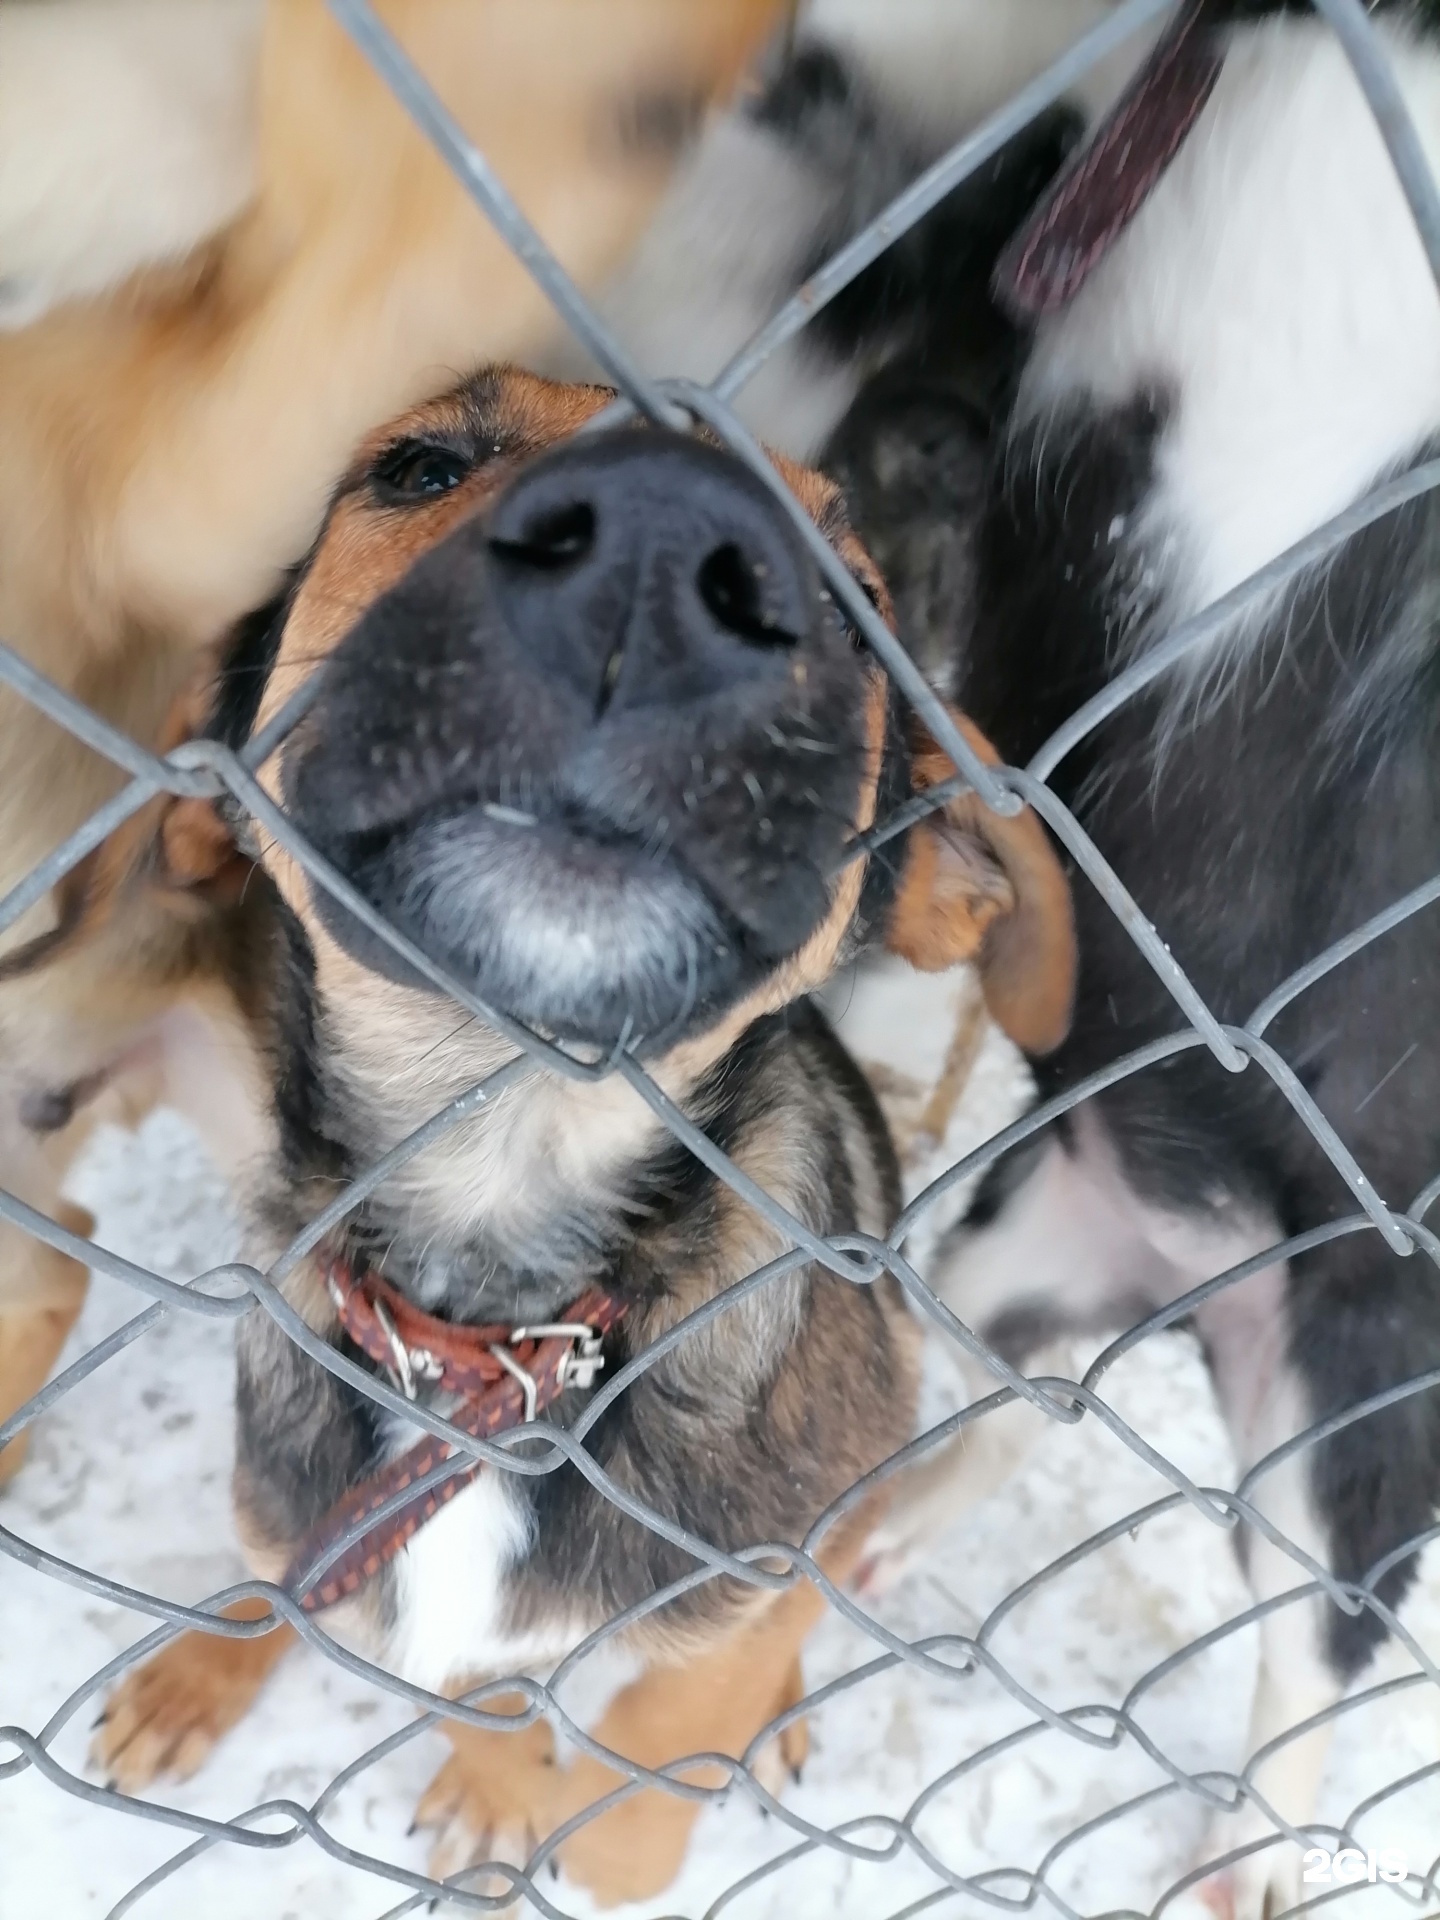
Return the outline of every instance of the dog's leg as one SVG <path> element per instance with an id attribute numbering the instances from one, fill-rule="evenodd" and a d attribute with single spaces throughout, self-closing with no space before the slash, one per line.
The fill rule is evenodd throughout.
<path id="1" fill-rule="evenodd" d="M 765 1790 L 777 1799 L 788 1782 L 799 1783 L 810 1752 L 808 1721 L 802 1717 L 788 1723 L 773 1742 L 766 1745 L 755 1758 L 752 1769 L 755 1777 Z M 797 1654 L 770 1718 L 797 1706 L 804 1700 L 806 1691 L 802 1663 Z"/>
<path id="2" fill-rule="evenodd" d="M 267 1140 L 255 1115 L 264 1111 L 257 1094 L 253 1050 L 227 997 L 203 982 L 166 1016 L 143 1025 L 107 1060 L 36 1103 L 34 1087 L 25 1089 L 38 1111 L 27 1116 L 19 1089 L 0 1086 L 0 1184 L 75 1234 L 89 1239 L 95 1228 L 91 1215 L 59 1198 L 67 1174 L 96 1127 L 107 1121 L 132 1130 L 162 1100 L 183 1107 L 201 1124 L 208 1120 L 207 1142 L 223 1167 L 258 1155 Z M 0 1421 L 9 1417 L 44 1385 L 83 1306 L 89 1282 L 84 1264 L 0 1222 Z M 29 1429 L 0 1451 L 0 1487 L 16 1474 L 28 1450 Z"/>
<path id="3" fill-rule="evenodd" d="M 9 1418 L 44 1385 L 83 1306 L 88 1286 L 88 1271 L 82 1263 L 27 1236 L 14 1227 L 0 1226 L 0 1422 Z M 31 1432 L 28 1427 L 0 1451 L 0 1486 L 6 1485 L 24 1462 Z M 88 1238 L 95 1225 L 89 1213 L 60 1202 L 52 1215 L 69 1231 Z"/>
<path id="4" fill-rule="evenodd" d="M 295 1629 L 282 1623 L 263 1636 L 241 1639 L 194 1631 L 184 1633 L 127 1676 L 110 1699 L 92 1745 L 90 1762 L 123 1791 L 134 1794 L 162 1775 L 186 1779 L 201 1767 L 219 1739 L 246 1715 L 268 1676 L 296 1639 Z M 269 1603 L 257 1598 L 224 1609 L 223 1619 L 256 1620 L 270 1612 Z"/>
<path id="5" fill-rule="evenodd" d="M 1262 1274 L 1219 1296 L 1196 1317 L 1245 1466 L 1316 1424 L 1440 1368 L 1440 1311 L 1412 1268 L 1372 1234 L 1347 1236 L 1299 1257 L 1288 1280 L 1283 1268 L 1268 1270 L 1278 1296 L 1267 1310 L 1264 1291 L 1245 1303 Z M 1252 1495 L 1256 1508 L 1283 1538 L 1351 1587 L 1370 1584 L 1385 1608 L 1397 1608 L 1415 1574 L 1415 1556 L 1396 1552 L 1429 1534 L 1440 1473 L 1440 1407 L 1428 1389 L 1376 1408 L 1314 1444 L 1301 1447 L 1258 1477 Z M 1281 1606 L 1260 1624 L 1261 1662 L 1248 1754 L 1274 1747 L 1252 1774 L 1255 1793 L 1294 1829 L 1312 1823 L 1335 1720 L 1291 1738 L 1291 1730 L 1335 1705 L 1387 1635 L 1383 1618 L 1368 1608 L 1352 1615 L 1313 1597 Z M 1219 1876 L 1218 1903 L 1237 1920 L 1258 1920 L 1297 1904 L 1303 1895 L 1301 1849 L 1276 1835 L 1276 1823 L 1253 1801 L 1235 1815 L 1215 1821 L 1205 1858 L 1268 1837 L 1269 1844 Z M 1253 1526 L 1243 1529 L 1249 1575 L 1257 1600 L 1280 1596 L 1312 1582 L 1306 1567 Z"/>
<path id="6" fill-rule="evenodd" d="M 85 1265 L 6 1223 L 0 1223 L 0 1422 L 9 1418 L 44 1385 L 84 1304 L 89 1275 Z M 60 1200 L 59 1193 L 67 1168 L 90 1129 L 83 1115 L 47 1132 L 22 1123 L 17 1089 L 3 1084 L 0 1095 L 0 1185 L 75 1234 L 89 1238 L 94 1224 L 89 1214 Z M 30 1434 L 28 1427 L 0 1452 L 0 1487 L 20 1469 L 28 1449 Z"/>
<path id="7" fill-rule="evenodd" d="M 514 1731 L 490 1730 L 450 1722 L 444 1729 L 454 1751 L 431 1782 L 417 1806 L 413 1825 L 436 1833 L 429 1862 L 430 1873 L 441 1880 L 478 1861 L 493 1861 L 522 1869 L 540 1840 L 561 1822 L 555 1740 L 548 1722 L 540 1719 Z M 511 1884 L 506 1876 L 468 1876 L 464 1884 L 469 1891 L 496 1896 Z M 485 1701 L 486 1712 L 519 1714 L 525 1702 L 522 1695 L 501 1695 Z"/>
<path id="8" fill-rule="evenodd" d="M 1283 1839 L 1265 1807 L 1296 1827 L 1313 1818 L 1329 1742 L 1328 1725 L 1290 1740 L 1289 1731 L 1335 1702 L 1343 1684 L 1325 1649 L 1326 1603 L 1307 1597 L 1269 1612 L 1260 1623 L 1260 1664 L 1246 1751 L 1247 1761 L 1278 1742 L 1249 1778 L 1255 1797 L 1211 1821 L 1203 1861 L 1268 1839 L 1269 1843 L 1203 1883 L 1202 1896 L 1228 1920 L 1263 1920 L 1300 1902 L 1301 1851 Z M 1257 1272 L 1206 1301 L 1195 1317 L 1242 1474 L 1305 1428 L 1313 1418 L 1303 1382 L 1289 1359 L 1288 1267 L 1282 1262 Z M 1146 1240 L 1174 1269 L 1176 1294 L 1230 1270 L 1266 1250 L 1284 1237 L 1273 1217 L 1221 1200 L 1206 1212 L 1170 1212 L 1134 1199 L 1135 1217 Z M 1276 1532 L 1322 1567 L 1332 1563 L 1325 1525 L 1311 1492 L 1308 1455 L 1289 1456 L 1259 1478 L 1251 1495 L 1254 1506 Z M 1243 1527 L 1238 1541 L 1254 1602 L 1269 1602 L 1312 1583 L 1303 1564 L 1254 1525 Z"/>
<path id="9" fill-rule="evenodd" d="M 700 1753 L 741 1756 L 760 1730 L 803 1698 L 800 1647 L 825 1608 L 816 1587 L 802 1582 L 717 1645 L 681 1665 L 656 1664 L 618 1694 L 592 1731 L 595 1741 L 636 1764 L 655 1770 Z M 520 1866 L 545 1836 L 627 1782 L 626 1777 L 585 1753 L 562 1766 L 548 1726 L 539 1722 L 515 1734 L 451 1725 L 445 1729 L 455 1751 L 421 1802 L 417 1821 L 441 1829 L 431 1859 L 431 1872 L 443 1879 L 474 1861 L 497 1860 Z M 606 1907 L 662 1892 L 679 1871 L 701 1803 L 645 1788 L 583 1826 L 557 1850 L 566 1872 Z M 754 1776 L 771 1792 L 806 1754 L 803 1722 L 794 1722 L 756 1755 Z M 832 1578 L 848 1577 L 861 1544 L 858 1536 L 824 1558 Z M 683 1769 L 687 1784 L 723 1785 L 727 1773 L 714 1764 Z M 487 1891 L 502 1892 L 505 1883 L 495 1876 Z"/>
<path id="10" fill-rule="evenodd" d="M 599 1741 L 627 1759 L 657 1769 L 693 1753 L 714 1752 L 738 1758 L 761 1728 L 804 1696 L 799 1667 L 801 1645 L 824 1611 L 823 1599 L 807 1583 L 788 1592 L 758 1620 L 683 1668 L 656 1667 L 619 1695 L 595 1731 Z M 701 1803 L 652 1789 L 632 1795 L 609 1813 L 581 1828 L 562 1850 L 564 1868 L 605 1906 L 652 1896 L 663 1890 L 680 1870 Z M 564 1808 L 567 1819 L 622 1784 L 621 1777 L 584 1755 L 565 1774 Z M 793 1745 L 784 1733 L 756 1755 L 755 1777 L 771 1791 Z M 726 1774 L 714 1766 L 686 1769 L 681 1777 L 690 1784 L 721 1785 Z"/>
<path id="11" fill-rule="evenodd" d="M 1275 1817 L 1299 1828 L 1313 1819 L 1333 1730 L 1328 1722 L 1292 1738 L 1292 1730 L 1336 1703 L 1344 1682 L 1325 1646 L 1327 1603 L 1310 1596 L 1276 1608 L 1260 1622 L 1260 1662 L 1246 1748 L 1247 1764 L 1277 1742 L 1249 1777 L 1253 1793 L 1234 1813 L 1218 1815 L 1211 1823 L 1201 1858 L 1209 1860 L 1242 1847 L 1268 1841 L 1212 1878 L 1202 1891 L 1224 1920 L 1266 1920 L 1301 1903 L 1301 1850 L 1279 1835 Z M 1275 1530 L 1323 1567 L 1331 1560 L 1326 1531 L 1310 1490 L 1307 1457 L 1291 1455 L 1255 1485 L 1253 1503 Z M 1303 1564 L 1252 1526 L 1241 1544 L 1251 1593 L 1258 1604 L 1312 1584 Z M 1288 1370 L 1275 1383 L 1271 1413 L 1255 1436 L 1260 1456 L 1307 1425 L 1299 1383 Z"/>

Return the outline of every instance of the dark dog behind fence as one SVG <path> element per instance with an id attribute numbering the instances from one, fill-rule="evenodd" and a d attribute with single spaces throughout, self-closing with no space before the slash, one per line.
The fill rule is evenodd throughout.
<path id="1" fill-rule="evenodd" d="M 241 754 L 195 740 L 160 759 L 123 738 L 8 651 L 0 651 L 4 682 L 131 775 L 129 786 L 0 904 L 0 929 L 56 884 L 100 839 L 160 793 L 231 797 L 393 950 L 554 1073 L 581 1079 L 621 1074 L 696 1156 L 732 1183 L 798 1251 L 776 1268 L 814 1259 L 859 1286 L 888 1268 L 924 1319 L 981 1359 L 995 1382 L 990 1397 L 917 1442 L 912 1457 L 1020 1397 L 1057 1423 L 1097 1420 L 1174 1488 L 1162 1506 L 1188 1502 L 1217 1527 L 1275 1531 L 1248 1496 L 1264 1462 L 1234 1492 L 1199 1486 L 1149 1447 L 1106 1401 L 1106 1373 L 1122 1353 L 1199 1302 L 1190 1297 L 1142 1321 L 1077 1380 L 1028 1379 L 959 1324 L 903 1255 L 904 1237 L 946 1192 L 1102 1089 L 1187 1050 L 1207 1049 L 1226 1072 L 1268 1077 L 1333 1165 L 1355 1202 L 1347 1218 L 1254 1256 L 1196 1292 L 1207 1297 L 1339 1233 L 1379 1234 L 1396 1253 L 1440 1263 L 1440 1244 L 1425 1218 L 1440 1192 L 1440 1173 L 1416 1196 L 1379 1194 L 1264 1033 L 1277 1009 L 1440 896 L 1440 874 L 1281 983 L 1243 1026 L 1218 1022 L 1088 836 L 1046 785 L 1060 759 L 1249 599 L 1256 600 L 1440 482 L 1440 463 L 1427 463 L 1374 492 L 1119 674 L 1020 769 L 981 766 L 926 682 L 795 504 L 789 510 L 839 601 L 967 781 L 995 809 L 1036 808 L 1176 1002 L 1175 1030 L 1027 1115 L 951 1169 L 912 1204 L 886 1243 L 819 1244 L 779 1205 L 751 1187 L 623 1049 L 596 1068 L 491 1012 L 391 928 L 302 839 L 257 783 L 255 769 L 302 716 L 320 676 Z M 611 414 L 707 425 L 781 498 L 785 489 L 731 405 L 751 375 L 903 234 L 1112 50 L 1167 12 L 1168 0 L 1130 0 L 927 173 L 808 282 L 710 387 L 645 379 L 553 259 L 363 0 L 332 0 L 335 11 L 624 395 Z M 432 1119 L 336 1199 L 265 1273 L 232 1264 L 180 1286 L 94 1247 L 0 1191 L 0 1217 L 131 1287 L 149 1303 L 138 1317 L 76 1361 L 0 1431 L 0 1444 L 170 1313 L 230 1320 L 259 1307 L 321 1365 L 389 1408 L 503 1470 L 517 1470 L 513 1439 L 476 1443 L 347 1362 L 297 1318 L 277 1286 L 392 1167 L 462 1121 L 511 1068 Z M 223 1823 L 122 1797 L 66 1771 L 50 1751 L 65 1724 L 96 1705 L 117 1678 L 187 1626 L 239 1637 L 266 1626 L 215 1620 L 226 1602 L 260 1595 L 322 1653 L 336 1654 L 322 1627 L 280 1589 L 250 1581 L 192 1609 L 125 1588 L 0 1528 L 0 1548 L 24 1565 L 154 1619 L 156 1630 L 79 1687 L 45 1730 L 0 1729 L 0 1782 L 35 1767 L 55 1788 L 173 1828 L 184 1850 L 126 1898 L 126 1910 L 207 1849 L 261 1844 L 251 1815 Z M 989 1628 L 923 1645 L 906 1643 L 830 1582 L 810 1550 L 830 1522 L 869 1489 L 854 1487 L 798 1551 L 761 1546 L 733 1560 L 691 1535 L 695 1585 L 725 1570 L 774 1589 L 805 1570 L 835 1608 L 871 1638 L 876 1655 L 940 1678 L 965 1661 L 985 1667 L 1034 1717 L 1030 1729 L 1103 1746 L 1150 1739 L 1130 1706 L 1057 1710 L 1028 1695 L 993 1652 Z M 1360 0 L 1314 0 L 1349 55 L 1387 141 L 1434 269 L 1440 272 L 1440 200 L 1388 70 L 1384 48 Z M 709 1799 L 729 1790 L 752 1794 L 801 1848 L 826 1848 L 871 1861 L 918 1844 L 912 1822 L 877 1818 L 824 1832 L 766 1793 L 743 1762 L 729 1763 L 730 1787 L 686 1785 L 613 1760 L 632 1783 Z M 1058 1846 L 1039 1871 L 965 1876 L 930 1858 L 938 1892 L 912 1913 L 964 1894 L 976 1908 L 1071 1910 L 1047 1882 L 1048 1870 L 1093 1824 Z M 283 1843 L 308 1841 L 371 1873 L 412 1912 L 442 1890 L 426 1877 L 344 1847 L 326 1828 L 326 1807 L 339 1781 L 311 1807 L 276 1801 Z M 1323 1591 L 1348 1615 L 1389 1613 L 1375 1591 L 1385 1566 L 1341 1582 L 1283 1537 L 1306 1592 Z M 1148 1744 L 1172 1791 L 1215 1809 L 1248 1795 L 1245 1775 L 1193 1774 Z M 513 1681 L 480 1688 L 467 1702 L 475 1715 L 499 1692 L 525 1695 L 521 1725 L 548 1711 L 583 1750 L 594 1743 L 566 1717 L 550 1686 Z M 539 1474 L 580 1459 L 598 1404 L 569 1430 L 544 1429 L 544 1451 L 529 1441 L 522 1471 Z M 545 1866 L 555 1839 L 542 1843 L 526 1872 L 505 1869 L 513 1888 L 547 1915 L 566 1911 Z M 405 1738 L 462 1709 L 367 1669 L 368 1678 L 426 1710 Z M 1411 1863 L 1403 1893 L 1422 1911 L 1435 1904 L 1440 1855 Z M 1435 1388 L 1438 1376 L 1428 1371 L 1352 1410 L 1347 1422 Z M 1331 1828 L 1300 1836 L 1278 1815 L 1273 1835 L 1338 1850 L 1354 1836 Z M 502 1899 L 455 1884 L 445 1891 L 453 1911 L 493 1911 Z M 1401 1635 L 1421 1674 L 1440 1686 L 1440 1669 L 1412 1638 Z M 566 1668 L 628 1624 L 620 1618 L 586 1641 Z M 396 1744 L 393 1737 L 346 1770 L 350 1781 Z M 1333 1419 L 1300 1436 L 1302 1450 L 1327 1438 Z M 694 1317 L 701 1323 L 734 1303 L 722 1296 Z M 1420 1552 L 1430 1528 L 1386 1559 Z M 1234 1633 L 1267 1610 L 1259 1605 L 1229 1624 Z M 858 1673 L 820 1690 L 827 1697 L 860 1680 Z M 1103 1816 L 1122 1836 L 1125 1805 Z"/>

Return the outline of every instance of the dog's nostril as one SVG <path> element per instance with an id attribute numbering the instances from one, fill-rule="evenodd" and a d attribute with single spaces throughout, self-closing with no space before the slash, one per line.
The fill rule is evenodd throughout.
<path id="1" fill-rule="evenodd" d="M 540 514 L 524 527 L 518 539 L 492 539 L 492 548 L 503 556 L 541 571 L 558 572 L 585 558 L 593 547 L 596 533 L 596 516 L 592 506 L 583 500 Z"/>
<path id="2" fill-rule="evenodd" d="M 702 563 L 696 579 L 702 603 L 722 627 L 749 643 L 765 647 L 785 647 L 795 645 L 796 637 L 765 607 L 765 564 L 748 559 L 732 541 L 714 550 Z"/>

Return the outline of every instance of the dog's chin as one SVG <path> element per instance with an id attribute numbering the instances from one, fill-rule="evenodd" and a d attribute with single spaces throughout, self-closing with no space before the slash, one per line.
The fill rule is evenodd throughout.
<path id="1" fill-rule="evenodd" d="M 365 897 L 434 961 L 489 1005 L 548 1036 L 608 1051 L 623 1042 L 651 1053 L 711 1024 L 759 983 L 776 964 L 749 951 L 744 933 L 678 864 L 627 841 L 603 840 L 551 821 L 529 822 L 507 809 L 490 808 L 414 825 L 350 871 Z M 388 946 L 317 890 L 317 904 L 330 932 L 362 965 L 406 985 L 428 990 L 430 984 Z"/>

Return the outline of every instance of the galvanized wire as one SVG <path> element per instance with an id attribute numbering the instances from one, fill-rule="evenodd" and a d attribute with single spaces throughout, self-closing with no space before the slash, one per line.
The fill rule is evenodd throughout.
<path id="1" fill-rule="evenodd" d="M 9 649 L 0 646 L 0 683 L 129 776 L 125 787 L 0 900 L 0 933 L 29 911 L 113 831 L 159 794 L 228 796 L 399 958 L 512 1044 L 513 1056 L 362 1172 L 264 1269 L 228 1261 L 181 1284 L 96 1246 L 0 1188 L 0 1220 L 110 1276 L 150 1304 L 60 1373 L 0 1428 L 0 1446 L 177 1313 L 224 1321 L 260 1310 L 321 1367 L 372 1401 L 499 1471 L 539 1477 L 569 1464 L 630 1517 L 688 1552 L 694 1571 L 587 1636 L 545 1682 L 513 1675 L 452 1701 L 397 1678 L 337 1642 L 279 1586 L 251 1579 L 190 1607 L 125 1585 L 0 1526 L 0 1554 L 54 1579 L 155 1620 L 155 1628 L 76 1687 L 40 1731 L 0 1727 L 0 1783 L 33 1769 L 61 1793 L 174 1829 L 187 1843 L 111 1908 L 117 1920 L 218 1846 L 269 1851 L 310 1843 L 401 1896 L 388 1915 L 416 1912 L 441 1895 L 449 1911 L 495 1912 L 520 1894 L 541 1914 L 567 1920 L 562 1887 L 542 1871 L 576 1828 L 648 1786 L 703 1804 L 733 1790 L 762 1806 L 795 1844 L 716 1893 L 706 1913 L 722 1915 L 761 1885 L 823 1852 L 876 1864 L 909 1855 L 934 1877 L 934 1891 L 893 1912 L 891 1920 L 951 1910 L 960 1896 L 998 1912 L 1075 1914 L 1053 1879 L 1067 1853 L 1147 1807 L 1181 1796 L 1208 1808 L 1261 1807 L 1272 1831 L 1241 1852 L 1298 1841 L 1350 1845 L 1359 1820 L 1440 1768 L 1416 1770 L 1357 1803 L 1344 1824 L 1297 1831 L 1256 1789 L 1257 1754 L 1240 1770 L 1191 1771 L 1154 1741 L 1137 1714 L 1147 1695 L 1175 1672 L 1265 1618 L 1324 1596 L 1351 1616 L 1369 1611 L 1412 1657 L 1415 1672 L 1353 1693 L 1316 1718 L 1340 1724 L 1375 1700 L 1440 1679 L 1434 1660 L 1378 1595 L 1383 1575 L 1440 1534 L 1435 1526 L 1396 1546 L 1360 1581 L 1342 1580 L 1276 1527 L 1254 1497 L 1268 1474 L 1358 1422 L 1440 1385 L 1428 1370 L 1307 1429 L 1252 1465 L 1234 1489 L 1198 1484 L 1131 1426 L 1102 1393 L 1113 1366 L 1143 1342 L 1265 1270 L 1344 1236 L 1378 1233 L 1396 1253 L 1440 1263 L 1440 1242 L 1424 1221 L 1440 1192 L 1440 1172 L 1412 1202 L 1379 1193 L 1266 1033 L 1280 1011 L 1359 951 L 1440 900 L 1440 874 L 1279 982 L 1243 1027 L 1218 1019 L 1084 830 L 1047 784 L 1071 750 L 1192 650 L 1323 561 L 1353 535 L 1440 485 L 1440 461 L 1385 483 L 1147 650 L 1055 732 L 1026 769 L 984 767 L 736 416 L 730 403 L 770 356 L 937 203 L 1102 60 L 1165 13 L 1171 0 L 1128 0 L 927 171 L 789 299 L 708 388 L 644 376 L 364 0 L 329 0 L 336 15 L 578 337 L 615 380 L 626 406 L 659 421 L 701 421 L 773 491 L 845 609 L 957 767 L 957 779 L 865 836 L 867 851 L 966 784 L 1000 812 L 1033 806 L 1109 906 L 1174 1002 L 1184 1024 L 1022 1116 L 931 1181 L 881 1242 L 862 1235 L 820 1237 L 739 1168 L 674 1104 L 628 1047 L 597 1063 L 581 1059 L 485 1003 L 385 920 L 303 837 L 254 777 L 317 695 L 319 673 L 241 754 L 198 740 L 160 757 L 132 741 Z M 281 1288 L 318 1244 L 410 1159 L 458 1127 L 518 1078 L 535 1072 L 586 1081 L 622 1076 L 678 1140 L 774 1229 L 785 1251 L 691 1314 L 601 1387 L 571 1429 L 538 1422 L 481 1442 L 355 1364 L 307 1326 Z M 1207 1049 L 1220 1069 L 1268 1079 L 1354 1196 L 1354 1212 L 1256 1253 L 1116 1336 L 1078 1379 L 1024 1375 L 957 1318 L 905 1256 L 906 1239 L 947 1195 L 1086 1100 L 1161 1061 Z M 612 1480 L 587 1451 L 584 1439 L 608 1407 L 664 1355 L 795 1270 L 815 1263 L 859 1286 L 890 1272 L 922 1320 L 969 1355 L 992 1380 L 991 1390 L 914 1439 L 835 1502 L 798 1547 L 763 1540 L 731 1554 L 666 1519 Z M 1002 1598 L 973 1632 L 904 1637 L 831 1580 L 819 1558 L 829 1531 L 884 1481 L 1020 1399 L 1053 1424 L 1097 1421 L 1169 1490 L 1082 1540 Z M 308 1807 L 282 1797 L 219 1820 L 117 1792 L 63 1766 L 52 1751 L 60 1732 L 125 1674 L 187 1628 L 249 1640 L 285 1622 L 338 1666 L 420 1710 L 416 1720 L 360 1753 Z M 721 1784 L 683 1780 L 684 1761 L 652 1770 L 599 1746 L 559 1698 L 568 1675 L 644 1617 L 720 1574 L 777 1591 L 805 1577 L 876 1649 L 867 1663 L 817 1688 L 760 1732 L 740 1760 L 714 1756 Z M 1187 1504 L 1214 1525 L 1265 1537 L 1295 1564 L 1293 1590 L 1261 1601 L 1152 1666 L 1121 1700 L 1057 1707 L 1031 1690 L 994 1649 L 998 1630 L 1027 1601 L 1126 1532 Z M 520 1730 L 543 1714 L 620 1779 L 616 1791 L 540 1842 L 527 1866 L 472 1869 L 447 1884 L 339 1840 L 326 1821 L 341 1791 L 441 1720 Z M 900 1816 L 872 1813 L 823 1828 L 765 1790 L 752 1764 L 765 1742 L 802 1715 L 901 1666 L 936 1681 L 983 1670 L 1025 1713 L 1024 1723 L 939 1773 Z M 1103 1750 L 1134 1742 L 1163 1774 L 1162 1783 L 1073 1828 L 1033 1867 L 960 1874 L 929 1846 L 916 1825 L 942 1792 L 1047 1733 Z M 1431 262 L 1440 273 L 1440 197 L 1380 38 L 1361 0 L 1313 0 L 1338 36 L 1374 111 Z M 1440 1856 L 1396 1891 L 1422 1908 L 1440 1891 Z M 257 1621 L 219 1619 L 229 1602 L 261 1597 L 272 1611 Z M 1156 1917 L 1220 1861 L 1185 1875 L 1158 1900 Z M 505 1879 L 503 1894 L 474 1891 L 482 1870 Z M 327 1565 L 373 1522 L 373 1515 L 332 1548 Z M 519 1695 L 522 1710 L 489 1711 L 486 1702 Z"/>

